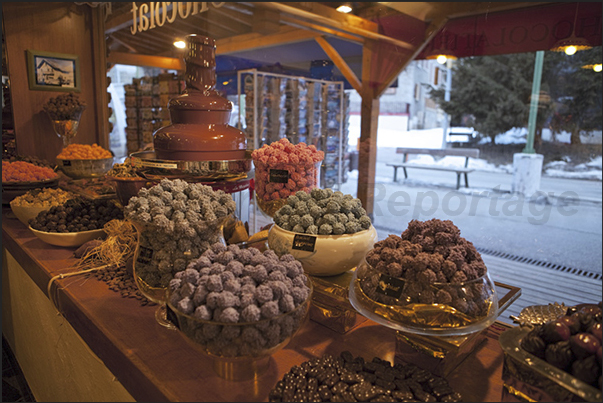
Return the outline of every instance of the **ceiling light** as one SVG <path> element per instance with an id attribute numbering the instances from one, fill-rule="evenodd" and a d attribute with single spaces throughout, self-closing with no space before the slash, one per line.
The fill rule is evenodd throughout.
<path id="1" fill-rule="evenodd" d="M 449 60 L 457 60 L 458 58 L 454 55 L 445 51 L 436 51 L 436 52 L 426 56 L 426 59 L 435 60 L 440 64 L 444 64 Z"/>
<path id="2" fill-rule="evenodd" d="M 592 47 L 587 40 L 583 38 L 579 38 L 575 36 L 575 29 L 577 21 L 578 9 L 579 3 L 576 3 L 576 8 L 574 20 L 574 23 L 572 27 L 572 32 L 570 37 L 560 40 L 554 44 L 554 46 L 550 49 L 553 51 L 564 52 L 568 55 L 574 55 L 577 51 L 586 50 L 592 48 Z"/>
<path id="3" fill-rule="evenodd" d="M 178 40 L 173 43 L 174 46 L 180 49 L 184 49 L 186 47 L 186 43 L 183 41 L 182 40 Z"/>
<path id="4" fill-rule="evenodd" d="M 352 11 L 352 7 L 347 3 L 345 3 L 336 8 L 336 11 L 343 13 L 349 13 Z"/>
<path id="5" fill-rule="evenodd" d="M 603 64 L 588 64 L 590 65 L 586 65 L 582 66 L 582 68 L 587 69 L 591 69 L 596 72 L 601 72 L 603 68 L 602 65 Z"/>
<path id="6" fill-rule="evenodd" d="M 576 37 L 572 34 L 569 38 L 564 39 L 557 42 L 551 50 L 553 51 L 564 52 L 568 55 L 574 55 L 577 51 L 586 50 L 592 48 L 592 46 L 585 39 Z"/>

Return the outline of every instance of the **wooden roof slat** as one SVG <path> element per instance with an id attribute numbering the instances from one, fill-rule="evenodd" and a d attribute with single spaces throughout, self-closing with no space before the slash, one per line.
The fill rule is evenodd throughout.
<path id="1" fill-rule="evenodd" d="M 206 24 L 214 26 L 220 29 L 229 33 L 230 35 L 235 34 L 241 34 L 240 30 L 227 25 L 228 23 L 225 24 L 222 18 L 220 22 L 215 19 L 213 15 L 202 15 L 200 14 L 194 17 L 196 20 L 200 20 L 206 23 Z M 220 37 L 226 36 L 228 35 L 214 35 Z M 208 29 L 209 31 L 209 26 Z"/>
<path id="2" fill-rule="evenodd" d="M 224 6 L 212 9 L 211 11 L 216 14 L 220 14 L 229 18 L 237 23 L 250 27 L 252 26 L 252 18 L 250 15 L 242 13 L 238 11 L 234 11 L 233 9 L 228 9 Z"/>
<path id="3" fill-rule="evenodd" d="M 138 50 L 136 53 L 147 53 L 151 54 L 157 51 L 157 42 L 151 42 L 144 38 L 139 36 L 135 38 L 128 34 L 124 34 L 120 32 L 116 32 L 111 35 L 112 37 L 119 40 L 124 43 L 129 45 Z"/>

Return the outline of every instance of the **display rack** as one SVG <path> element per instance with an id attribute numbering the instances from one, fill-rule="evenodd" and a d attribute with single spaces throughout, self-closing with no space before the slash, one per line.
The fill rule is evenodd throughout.
<path id="1" fill-rule="evenodd" d="M 184 82 L 181 77 L 168 73 L 150 77 L 150 76 L 134 79 L 132 84 L 124 85 L 126 113 L 126 145 L 128 154 L 153 147 L 153 134 L 157 129 L 170 124 L 170 115 L 167 107 L 170 99 L 177 95 L 181 94 L 184 88 Z"/>
<path id="2" fill-rule="evenodd" d="M 349 101 L 344 91 L 344 83 L 340 81 L 331 81 L 259 71 L 255 69 L 237 71 L 238 87 L 237 97 L 239 104 L 239 119 L 238 128 L 246 133 L 248 148 L 252 150 L 286 137 L 293 143 L 303 142 L 314 145 L 326 154 L 321 167 L 321 187 L 330 187 L 338 190 L 347 179 L 345 167 L 343 144 L 347 144 L 348 122 L 347 113 Z"/>

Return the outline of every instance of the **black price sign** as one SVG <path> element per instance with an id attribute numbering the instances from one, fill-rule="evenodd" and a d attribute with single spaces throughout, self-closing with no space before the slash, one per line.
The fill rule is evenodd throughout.
<path id="1" fill-rule="evenodd" d="M 289 170 L 271 169 L 269 171 L 269 182 L 272 183 L 284 183 L 284 184 L 288 183 L 289 177 Z"/>
<path id="2" fill-rule="evenodd" d="M 63 166 L 71 166 L 72 164 L 71 160 L 63 160 Z"/>
<path id="3" fill-rule="evenodd" d="M 381 274 L 379 278 L 378 283 L 375 291 L 386 296 L 391 297 L 398 299 L 401 297 L 404 287 L 405 281 L 397 278 L 396 278 L 383 274 Z"/>
<path id="4" fill-rule="evenodd" d="M 309 235 L 299 234 L 295 234 L 293 241 L 292 249 L 311 252 L 315 252 L 316 237 Z"/>
<path id="5" fill-rule="evenodd" d="M 173 325 L 179 329 L 179 325 L 178 318 L 174 311 L 166 304 L 166 319 L 172 323 Z"/>
<path id="6" fill-rule="evenodd" d="M 143 246 L 139 246 L 139 253 L 137 258 L 137 262 L 144 264 L 149 264 L 153 255 L 153 250 L 149 248 Z"/>

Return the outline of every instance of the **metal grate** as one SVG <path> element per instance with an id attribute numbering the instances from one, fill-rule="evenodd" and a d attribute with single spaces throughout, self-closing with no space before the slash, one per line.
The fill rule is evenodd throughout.
<path id="1" fill-rule="evenodd" d="M 529 264 L 551 269 L 566 273 L 568 273 L 586 277 L 595 280 L 602 280 L 602 273 L 595 273 L 579 269 L 572 268 L 565 266 L 530 258 L 523 257 L 503 252 L 495 251 L 483 248 L 477 247 L 478 252 L 481 254 L 485 254 L 502 258 L 521 263 Z"/>

